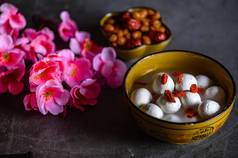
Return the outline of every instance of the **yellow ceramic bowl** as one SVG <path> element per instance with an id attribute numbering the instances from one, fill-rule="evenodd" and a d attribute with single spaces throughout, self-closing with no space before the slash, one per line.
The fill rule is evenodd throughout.
<path id="1" fill-rule="evenodd" d="M 131 110 L 132 114 L 136 121 L 139 127 L 148 134 L 161 140 L 166 141 L 172 143 L 180 144 L 184 144 L 194 142 L 208 137 L 215 133 L 224 123 L 228 117 L 231 111 L 234 104 L 235 98 L 235 83 L 231 75 L 225 67 L 221 64 L 215 60 L 211 58 L 204 55 L 192 52 L 182 51 L 163 51 L 165 52 L 156 53 L 148 56 L 141 59 L 131 66 L 126 75 L 124 81 L 124 89 L 126 101 Z M 203 74 L 209 76 L 225 89 L 227 100 L 223 110 L 218 114 L 210 119 L 204 120 L 198 122 L 184 123 L 174 123 L 159 119 L 157 119 L 143 112 L 134 105 L 129 98 L 131 89 L 135 81 L 142 76 L 150 72 L 156 70 L 167 71 L 181 71 L 196 74 Z"/>
<path id="2" fill-rule="evenodd" d="M 168 44 L 171 40 L 171 32 L 169 28 L 163 23 L 162 23 L 165 28 L 166 28 L 166 32 L 168 36 L 167 39 L 159 43 L 152 44 L 148 45 L 145 45 L 145 44 L 135 48 L 131 49 L 123 49 L 115 48 L 117 54 L 121 59 L 128 60 L 133 60 L 138 59 L 147 55 L 157 52 L 162 51 Z M 104 16 L 100 21 L 100 24 L 101 30 L 104 36 L 105 36 L 105 31 L 104 33 L 103 27 L 106 21 L 111 17 L 120 15 L 123 12 L 112 12 L 114 13 L 109 13 Z M 137 8 L 129 9 L 128 11 L 132 12 L 137 11 L 144 9 L 150 9 L 152 8 L 141 7 Z M 152 9 L 152 10 L 156 11 L 153 9 Z"/>

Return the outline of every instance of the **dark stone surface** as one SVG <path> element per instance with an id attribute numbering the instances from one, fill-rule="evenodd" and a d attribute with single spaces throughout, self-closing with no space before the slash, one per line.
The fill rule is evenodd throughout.
<path id="1" fill-rule="evenodd" d="M 223 127 L 215 134 L 202 142 L 186 145 L 175 145 L 162 142 L 148 136 L 139 130 L 132 118 L 128 109 L 124 104 L 122 99 L 122 88 L 114 89 L 104 88 L 100 96 L 96 106 L 88 109 L 83 113 L 74 109 L 66 119 L 49 115 L 43 116 L 38 112 L 26 112 L 22 103 L 23 95 L 19 96 L 12 96 L 8 94 L 4 94 L 0 95 L 0 154 L 16 153 L 32 151 L 34 158 L 51 157 L 63 158 L 68 157 L 74 158 L 79 157 L 83 158 L 86 157 L 94 158 L 99 157 L 118 157 L 122 158 L 131 157 L 156 158 L 158 157 L 165 158 L 177 157 L 184 158 L 201 158 L 206 157 L 213 158 L 227 158 L 238 157 L 238 108 L 236 103 L 229 118 Z M 168 1 L 156 0 L 140 1 L 142 0 L 116 0 L 112 1 L 106 0 L 89 0 L 85 1 L 79 0 L 11 0 L 10 2 L 16 5 L 29 21 L 34 14 L 40 14 L 46 17 L 59 20 L 59 12 L 65 9 L 70 11 L 71 15 L 76 21 L 80 29 L 90 31 L 94 39 L 101 44 L 106 44 L 98 28 L 99 19 L 107 12 L 119 11 L 138 6 L 144 6 L 151 7 L 161 12 L 164 21 L 171 29 L 173 34 L 173 38 L 166 50 L 177 49 L 196 51 L 214 58 L 225 65 L 232 74 L 238 86 L 238 73 L 238 0 L 218 0 L 214 1 L 200 0 L 193 1 L 185 0 L 172 0 Z"/>

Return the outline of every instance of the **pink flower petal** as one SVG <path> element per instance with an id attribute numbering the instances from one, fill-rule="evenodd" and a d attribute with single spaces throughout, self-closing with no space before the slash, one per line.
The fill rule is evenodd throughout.
<path id="1" fill-rule="evenodd" d="M 116 53 L 114 49 L 115 48 L 110 47 L 106 47 L 102 49 L 101 58 L 103 61 L 114 61 L 116 57 Z"/>
<path id="2" fill-rule="evenodd" d="M 0 11 L 4 13 L 15 14 L 17 13 L 18 9 L 16 7 L 9 3 L 3 3 L 0 7 Z"/>
<path id="3" fill-rule="evenodd" d="M 80 54 L 80 53 L 82 50 L 80 45 L 78 41 L 76 40 L 78 39 L 72 38 L 70 40 L 69 46 L 72 51 L 76 54 Z"/>
<path id="4" fill-rule="evenodd" d="M 68 12 L 69 11 L 63 11 L 60 13 L 60 17 L 62 21 L 66 20 L 70 18 L 70 16 Z"/>
<path id="5" fill-rule="evenodd" d="M 116 60 L 114 64 L 114 67 L 112 73 L 111 72 L 110 76 L 107 77 L 107 81 L 108 85 L 112 88 L 116 88 L 122 85 L 125 73 L 126 73 L 127 68 L 125 64 L 121 61 L 120 60 Z"/>
<path id="6" fill-rule="evenodd" d="M 116 60 L 114 63 L 115 71 L 119 72 L 121 75 L 121 76 L 125 77 L 124 76 L 127 70 L 127 65 L 126 67 L 125 63 L 120 60 Z"/>
<path id="7" fill-rule="evenodd" d="M 27 96 L 26 94 L 23 101 L 25 109 L 27 111 L 33 110 L 32 109 L 32 108 L 30 104 L 31 94 L 27 94 Z"/>
<path id="8" fill-rule="evenodd" d="M 21 29 L 23 29 L 26 25 L 26 21 L 23 15 L 19 13 L 15 15 L 12 15 L 9 20 L 9 22 L 12 28 Z"/>
<path id="9" fill-rule="evenodd" d="M 29 29 L 25 29 L 23 33 L 25 37 L 26 37 L 30 40 L 32 40 L 36 38 L 39 34 L 40 33 L 35 32 L 37 31 L 31 28 L 27 28 Z"/>
<path id="10" fill-rule="evenodd" d="M 38 96 L 37 99 L 37 104 L 40 112 L 44 115 L 45 115 L 49 112 L 48 111 L 46 108 L 46 103 L 43 96 Z"/>
<path id="11" fill-rule="evenodd" d="M 3 34 L 1 35 L 0 36 L 0 42 L 1 40 L 0 45 L 0 51 L 3 51 L 11 49 L 14 47 L 12 37 L 8 35 Z"/>
<path id="12" fill-rule="evenodd" d="M 8 85 L 8 89 L 11 94 L 16 95 L 20 93 L 24 88 L 24 84 L 21 82 L 10 82 Z"/>
<path id="13" fill-rule="evenodd" d="M 57 115 L 63 112 L 64 110 L 63 106 L 60 106 L 54 103 L 50 102 L 45 105 L 47 109 L 51 114 L 56 115 Z"/>
<path id="14" fill-rule="evenodd" d="M 78 42 L 82 42 L 86 40 L 90 40 L 91 36 L 90 38 L 90 33 L 85 31 L 76 31 L 75 35 L 75 39 L 76 38 Z"/>
<path id="15" fill-rule="evenodd" d="M 103 62 L 101 59 L 101 54 L 99 54 L 95 56 L 93 60 L 93 66 L 94 70 L 98 71 L 102 68 Z"/>
<path id="16" fill-rule="evenodd" d="M 85 58 L 88 59 L 92 64 L 94 57 L 97 55 L 95 53 L 90 51 L 85 50 L 81 52 L 80 55 Z"/>
<path id="17" fill-rule="evenodd" d="M 22 37 L 17 39 L 16 38 L 15 45 L 17 46 L 24 45 L 28 43 L 29 43 L 29 39 L 26 37 Z"/>
<path id="18" fill-rule="evenodd" d="M 75 57 L 73 52 L 71 50 L 67 49 L 64 49 L 57 52 L 57 53 L 61 58 L 62 56 L 63 60 L 70 61 L 74 61 Z"/>
<path id="19" fill-rule="evenodd" d="M 101 74 L 105 77 L 106 77 L 106 78 L 110 76 L 113 70 L 114 64 L 112 61 L 107 61 L 103 66 L 101 70 Z"/>
<path id="20" fill-rule="evenodd" d="M 90 99 L 94 99 L 98 97 L 99 95 L 101 90 L 100 87 L 99 83 L 97 83 L 97 81 L 93 79 L 87 79 L 83 81 L 80 86 L 80 93 L 86 98 Z"/>
<path id="21" fill-rule="evenodd" d="M 41 33 L 45 35 L 46 35 L 49 40 L 54 40 L 54 32 L 47 27 L 45 27 L 39 31 Z"/>
<path id="22" fill-rule="evenodd" d="M 0 25 L 3 25 L 5 22 L 6 24 L 6 22 L 8 19 L 8 15 L 6 13 L 2 13 L 0 16 Z"/>
<path id="23" fill-rule="evenodd" d="M 26 112 L 27 111 L 34 110 L 38 110 L 38 105 L 37 104 L 36 97 L 35 93 L 33 93 L 25 95 L 23 102 L 25 107 Z"/>
<path id="24" fill-rule="evenodd" d="M 64 90 L 64 91 L 60 93 L 56 98 L 55 96 L 55 102 L 59 105 L 64 105 L 68 103 L 70 96 L 69 92 L 66 90 Z"/>

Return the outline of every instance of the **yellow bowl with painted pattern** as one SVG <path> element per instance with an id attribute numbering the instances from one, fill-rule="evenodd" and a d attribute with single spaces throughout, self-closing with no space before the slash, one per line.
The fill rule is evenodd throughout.
<path id="1" fill-rule="evenodd" d="M 150 54 L 161 51 L 168 45 L 171 40 L 171 32 L 169 28 L 161 21 L 163 25 L 166 29 L 166 32 L 168 36 L 167 39 L 159 43 L 151 44 L 147 45 L 145 44 L 135 48 L 131 49 L 123 49 L 115 47 L 113 48 L 115 49 L 117 54 L 121 59 L 126 60 L 135 60 Z M 101 31 L 103 34 L 105 38 L 106 36 L 106 35 L 103 29 L 103 27 L 105 23 L 109 18 L 117 16 L 123 13 L 124 12 L 113 12 L 111 13 L 107 13 L 100 21 L 100 25 Z M 127 10 L 130 12 L 138 11 L 144 9 L 151 9 L 155 11 L 154 9 L 145 7 L 136 7 L 138 8 L 134 8 Z"/>
<path id="2" fill-rule="evenodd" d="M 145 57 L 139 60 L 130 67 L 124 79 L 124 85 L 123 85 L 126 103 L 130 108 L 132 114 L 136 121 L 138 125 L 143 131 L 152 136 L 161 140 L 166 141 L 172 143 L 181 144 L 185 144 L 190 143 L 207 138 L 216 132 L 224 123 L 228 117 L 231 111 L 234 104 L 235 98 L 235 83 L 231 75 L 225 67 L 221 64 L 215 60 L 211 58 L 201 54 L 192 52 L 184 51 L 163 51 L 165 52 L 156 53 Z M 225 89 L 226 95 L 226 103 L 223 110 L 215 116 L 209 119 L 196 122 L 184 123 L 175 123 L 155 118 L 143 112 L 134 105 L 129 98 L 132 86 L 137 79 L 146 74 L 154 70 L 169 71 L 173 70 L 187 72 L 198 74 L 204 74 L 210 77 L 214 80 Z"/>

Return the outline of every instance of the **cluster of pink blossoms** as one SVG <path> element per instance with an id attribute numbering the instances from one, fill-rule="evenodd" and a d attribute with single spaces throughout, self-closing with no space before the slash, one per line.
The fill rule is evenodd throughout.
<path id="1" fill-rule="evenodd" d="M 50 29 L 46 27 L 38 31 L 31 28 L 26 28 L 26 21 L 23 15 L 19 13 L 16 7 L 8 3 L 5 3 L 0 6 L 0 79 L 0 93 L 4 93 L 8 91 L 15 95 L 20 93 L 25 87 L 29 87 L 30 93 L 24 97 L 24 105 L 26 110 L 39 110 L 44 116 L 49 112 L 54 115 L 64 112 L 67 107 L 75 107 L 83 111 L 85 107 L 95 105 L 101 90 L 101 86 L 106 82 L 112 89 L 121 86 L 127 68 L 125 64 L 116 58 L 116 54 L 114 49 L 110 47 L 105 47 L 99 46 L 92 41 L 88 32 L 78 30 L 76 23 L 71 19 L 68 12 L 64 11 L 60 14 L 61 22 L 58 27 L 59 34 L 63 41 L 69 42 L 69 48 L 61 50 L 57 50 L 54 41 L 54 33 Z M 25 85 L 22 81 L 26 71 L 29 72 L 29 86 Z M 26 70 L 25 60 L 30 60 L 33 64 L 29 70 Z"/>

